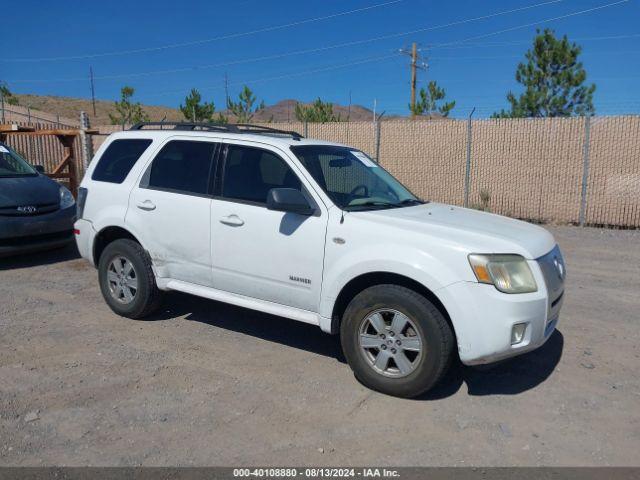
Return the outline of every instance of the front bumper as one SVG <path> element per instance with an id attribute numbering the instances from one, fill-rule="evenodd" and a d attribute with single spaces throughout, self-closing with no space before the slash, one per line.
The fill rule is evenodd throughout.
<path id="1" fill-rule="evenodd" d="M 541 264 L 546 257 L 560 251 L 556 248 L 540 259 L 528 262 L 538 286 L 538 291 L 526 294 L 507 294 L 499 292 L 494 286 L 472 282 L 459 282 L 438 291 L 438 295 L 446 306 L 454 327 L 457 338 L 460 360 L 467 365 L 488 364 L 531 351 L 543 345 L 555 330 L 563 300 L 564 287 L 562 282 L 550 282 L 548 278 L 549 272 L 545 272 Z M 526 328 L 523 340 L 517 344 L 511 345 L 511 335 L 513 326 L 520 323 L 526 323 Z"/>
<path id="2" fill-rule="evenodd" d="M 74 204 L 72 207 L 58 210 L 54 212 L 42 215 L 26 216 L 0 216 L 0 256 L 7 256 L 17 254 L 26 253 L 63 246 L 73 241 L 73 226 L 76 215 L 76 208 Z"/>

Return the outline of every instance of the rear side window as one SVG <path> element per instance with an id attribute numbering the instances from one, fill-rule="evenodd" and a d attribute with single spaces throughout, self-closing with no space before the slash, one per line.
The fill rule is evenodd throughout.
<path id="1" fill-rule="evenodd" d="M 140 157 L 153 141 L 149 139 L 123 139 L 113 141 L 107 148 L 101 157 L 92 175 L 92 180 L 113 183 L 122 183 L 132 168 Z"/>
<path id="2" fill-rule="evenodd" d="M 262 204 L 266 203 L 268 192 L 273 188 L 293 188 L 301 191 L 301 182 L 288 165 L 279 157 L 273 153 L 262 149 L 233 145 L 229 145 L 224 171 L 223 182 L 223 197 Z"/>
<path id="3" fill-rule="evenodd" d="M 189 194 L 204 195 L 208 193 L 209 179 L 216 143 L 209 142 L 181 141 L 176 140 L 166 144 L 154 159 L 141 185 L 143 187 Z"/>

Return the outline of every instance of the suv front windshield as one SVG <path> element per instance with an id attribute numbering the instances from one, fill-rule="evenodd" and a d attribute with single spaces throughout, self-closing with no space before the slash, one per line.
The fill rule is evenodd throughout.
<path id="1" fill-rule="evenodd" d="M 416 197 L 389 173 L 362 152 L 351 148 L 327 145 L 305 145 L 291 147 L 292 151 L 335 204 L 344 210 L 363 210 L 404 207 L 424 203 Z"/>
<path id="2" fill-rule="evenodd" d="M 5 177 L 30 176 L 36 175 L 38 173 L 29 164 L 14 151 L 2 144 L 0 144 L 0 178 Z"/>

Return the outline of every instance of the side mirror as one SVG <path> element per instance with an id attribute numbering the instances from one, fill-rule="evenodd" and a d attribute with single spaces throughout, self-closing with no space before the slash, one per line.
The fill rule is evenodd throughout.
<path id="1" fill-rule="evenodd" d="M 267 208 L 270 210 L 280 211 L 309 216 L 313 214 L 315 210 L 311 206 L 301 191 L 290 188 L 276 188 L 269 190 L 267 198 Z"/>
<path id="2" fill-rule="evenodd" d="M 41 174 L 45 174 L 45 170 L 43 166 L 41 165 L 35 165 L 33 166 L 36 171 Z"/>

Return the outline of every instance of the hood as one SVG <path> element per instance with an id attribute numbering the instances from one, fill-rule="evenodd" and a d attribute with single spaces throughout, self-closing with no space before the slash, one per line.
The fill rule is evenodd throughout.
<path id="1" fill-rule="evenodd" d="M 54 181 L 43 175 L 38 174 L 33 176 L 10 177 L 0 178 L 0 208 L 13 207 L 20 206 L 54 204 L 60 202 L 60 186 Z"/>
<path id="2" fill-rule="evenodd" d="M 556 245 L 553 236 L 545 229 L 536 225 L 502 216 L 455 206 L 433 203 L 418 206 L 358 213 L 358 215 L 368 215 L 369 219 L 408 230 L 409 232 L 422 233 L 442 238 L 442 241 L 460 249 L 466 250 L 470 253 L 517 253 L 529 259 L 535 259 L 549 252 Z"/>

